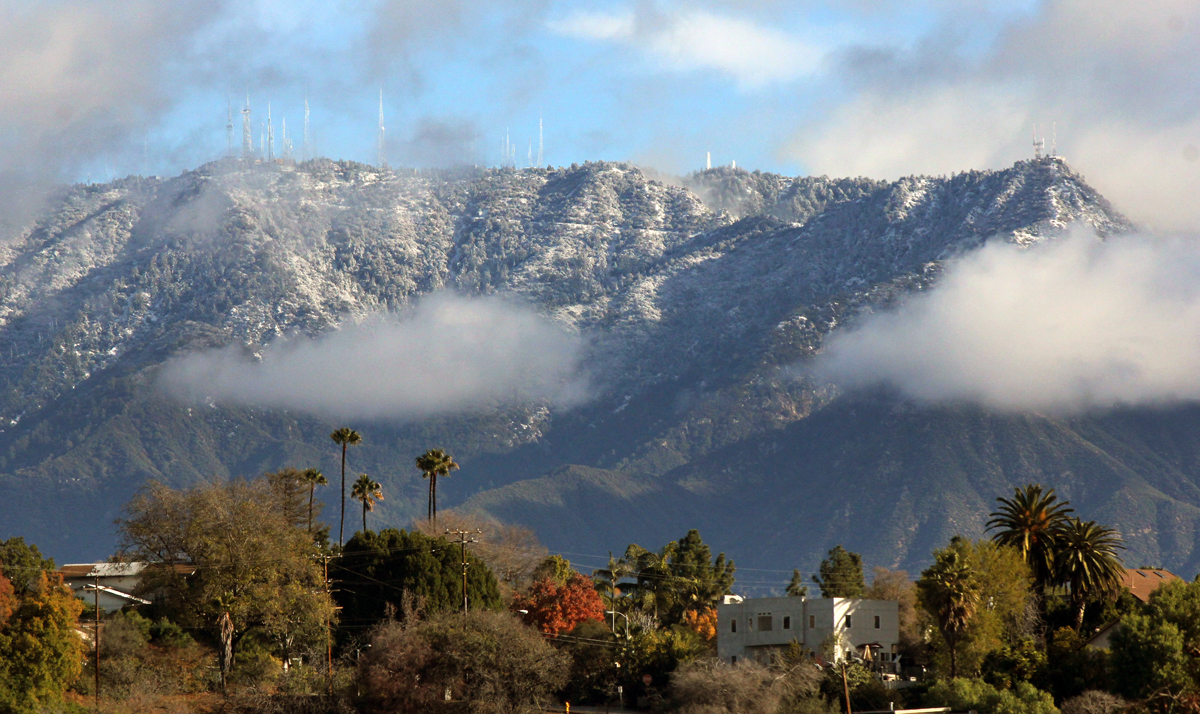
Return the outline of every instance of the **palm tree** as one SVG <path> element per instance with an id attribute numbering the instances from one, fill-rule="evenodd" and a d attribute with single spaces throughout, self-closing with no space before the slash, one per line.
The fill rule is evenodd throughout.
<path id="1" fill-rule="evenodd" d="M 1068 518 L 1067 514 L 1073 512 L 1066 501 L 1059 502 L 1053 488 L 1045 491 L 1040 485 L 1030 484 L 1023 489 L 1017 488 L 1012 499 L 996 498 L 1002 504 L 999 510 L 990 514 L 991 518 L 986 525 L 988 530 L 998 529 L 992 539 L 999 544 L 1015 547 L 1019 550 L 1033 575 L 1038 596 L 1044 602 L 1045 588 L 1056 580 L 1055 571 L 1055 556 L 1060 536 Z"/>
<path id="2" fill-rule="evenodd" d="M 372 479 L 366 474 L 360 474 L 353 486 L 351 497 L 361 502 L 363 507 L 363 534 L 367 533 L 366 518 L 367 511 L 373 510 L 376 501 L 384 500 L 380 484 Z"/>
<path id="3" fill-rule="evenodd" d="M 448 477 L 451 470 L 460 468 L 458 464 L 453 461 L 453 457 L 441 448 L 429 450 L 415 459 L 416 466 L 429 481 L 428 521 L 436 525 L 437 508 L 436 503 L 436 484 L 438 476 L 444 476 Z"/>
<path id="4" fill-rule="evenodd" d="M 345 488 L 345 465 L 347 446 L 352 445 L 359 445 L 362 441 L 361 435 L 348 427 L 344 427 L 332 432 L 330 436 L 334 443 L 341 446 L 341 510 L 339 530 L 339 546 L 343 543 L 344 532 L 345 502 L 346 495 Z"/>
<path id="5" fill-rule="evenodd" d="M 612 613 L 612 630 L 615 634 L 615 623 L 616 613 L 620 599 L 622 580 L 631 572 L 627 563 L 622 559 L 615 559 L 610 551 L 609 556 L 608 567 L 603 569 L 597 569 L 593 571 L 593 586 L 605 604 L 608 611 Z"/>
<path id="6" fill-rule="evenodd" d="M 320 470 L 313 468 L 308 468 L 301 473 L 300 478 L 302 483 L 309 486 L 310 492 L 310 496 L 308 508 L 308 531 L 312 532 L 313 508 L 315 487 L 319 485 L 323 486 L 328 484 L 327 479 Z"/>
<path id="7" fill-rule="evenodd" d="M 1056 563 L 1056 568 L 1060 581 L 1070 586 L 1070 599 L 1074 614 L 1074 627 L 1078 632 L 1082 625 L 1087 599 L 1093 596 L 1114 594 L 1120 590 L 1124 568 L 1116 550 L 1125 548 L 1115 530 L 1098 525 L 1093 521 L 1084 522 L 1077 518 L 1069 518 L 1060 535 Z"/>
<path id="8" fill-rule="evenodd" d="M 630 544 L 622 560 L 635 578 L 635 582 L 630 588 L 630 599 L 642 611 L 652 610 L 654 617 L 657 621 L 661 610 L 669 609 L 674 601 L 676 588 L 684 584 L 684 579 L 674 575 L 670 567 L 671 552 L 665 547 L 662 552 L 657 553 L 648 550 L 636 544 Z"/>
<path id="9" fill-rule="evenodd" d="M 917 584 L 919 596 L 924 607 L 934 615 L 949 647 L 950 659 L 950 678 L 957 677 L 957 643 L 976 611 L 980 594 L 973 572 L 960 551 L 950 548 L 936 554 L 935 563 L 922 573 L 922 577 Z"/>

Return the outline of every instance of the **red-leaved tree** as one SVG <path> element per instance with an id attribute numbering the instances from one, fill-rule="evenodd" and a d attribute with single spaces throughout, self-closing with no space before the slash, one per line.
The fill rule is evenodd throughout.
<path id="1" fill-rule="evenodd" d="M 514 597 L 512 611 L 527 611 L 521 615 L 527 623 L 537 627 L 541 632 L 552 635 L 570 631 L 584 621 L 603 621 L 605 614 L 604 605 L 589 579 L 577 573 L 569 578 L 565 584 L 560 585 L 552 578 L 546 578 L 533 583 L 527 591 Z"/>

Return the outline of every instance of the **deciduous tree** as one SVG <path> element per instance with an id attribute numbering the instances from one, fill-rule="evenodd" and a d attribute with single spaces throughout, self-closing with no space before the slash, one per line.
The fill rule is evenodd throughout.
<path id="1" fill-rule="evenodd" d="M 207 632 L 214 642 L 220 641 L 222 616 L 228 614 L 233 627 L 233 651 L 247 634 L 256 629 L 307 638 L 320 636 L 326 621 L 333 616 L 332 603 L 325 591 L 323 573 L 316 559 L 317 549 L 303 525 L 290 522 L 275 490 L 266 478 L 253 480 L 203 483 L 186 490 L 176 490 L 153 481 L 125 506 L 124 517 L 118 521 L 129 555 L 152 563 L 144 573 L 140 588 L 143 593 L 162 593 L 164 605 L 178 623 Z"/>
<path id="2" fill-rule="evenodd" d="M 33 586 L 22 593 L 14 611 L 0 629 L 0 711 L 22 714 L 51 710 L 61 703 L 64 690 L 80 674 L 85 647 L 76 632 L 82 604 L 63 583 L 59 575 L 39 572 Z"/>
<path id="3" fill-rule="evenodd" d="M 54 573 L 56 568 L 53 558 L 43 558 L 37 546 L 33 544 L 26 544 L 23 537 L 17 536 L 0 542 L 0 570 L 11 582 L 17 594 L 23 593 L 38 582 L 41 573 Z"/>
<path id="4" fill-rule="evenodd" d="M 572 630 L 579 624 L 586 621 L 603 621 L 605 614 L 604 605 L 589 579 L 575 572 L 562 584 L 552 577 L 547 577 L 534 583 L 527 592 L 515 596 L 511 609 L 515 611 L 525 611 L 522 615 L 524 620 L 546 634 L 553 635 Z"/>
<path id="5" fill-rule="evenodd" d="M 368 711 L 434 711 L 448 691 L 453 700 L 464 701 L 471 712 L 504 714 L 532 710 L 548 702 L 550 696 L 565 684 L 569 666 L 568 657 L 548 645 L 541 635 L 506 612 L 473 611 L 466 615 L 448 612 L 422 620 L 389 621 L 376 630 L 359 664 L 358 680 Z"/>

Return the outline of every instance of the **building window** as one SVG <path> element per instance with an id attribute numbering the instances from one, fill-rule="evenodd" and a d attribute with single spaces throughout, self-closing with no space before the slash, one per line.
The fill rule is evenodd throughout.
<path id="1" fill-rule="evenodd" d="M 732 619 L 734 620 L 731 620 L 731 632 L 736 634 L 737 630 L 737 624 L 736 619 Z"/>
<path id="2" fill-rule="evenodd" d="M 809 626 L 810 630 L 815 628 L 815 616 L 810 614 L 809 619 Z"/>
<path id="3" fill-rule="evenodd" d="M 790 630 L 790 616 L 785 616 L 783 619 L 783 630 Z"/>
<path id="4" fill-rule="evenodd" d="M 881 623 L 880 616 L 876 615 L 874 618 L 874 625 L 875 629 L 880 629 L 881 625 Z"/>
<path id="5" fill-rule="evenodd" d="M 731 664 L 737 665 L 737 656 L 731 656 Z"/>
<path id="6" fill-rule="evenodd" d="M 758 618 L 758 630 L 763 632 L 770 631 L 774 628 L 771 615 L 760 615 Z"/>
<path id="7" fill-rule="evenodd" d="M 848 629 L 852 628 L 852 616 L 848 613 L 845 617 L 845 628 Z"/>
<path id="8" fill-rule="evenodd" d="M 752 631 L 754 630 L 753 619 L 754 618 L 747 618 L 747 625 L 748 631 Z"/>

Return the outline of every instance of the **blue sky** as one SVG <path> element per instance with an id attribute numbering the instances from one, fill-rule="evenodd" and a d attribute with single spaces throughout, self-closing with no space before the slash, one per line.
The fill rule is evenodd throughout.
<path id="1" fill-rule="evenodd" d="M 678 174 L 703 167 L 706 151 L 715 163 L 792 174 L 861 174 L 882 178 L 1005 166 L 1030 155 L 1033 125 L 1056 129 L 1060 151 L 1123 208 L 1145 222 L 1176 228 L 1195 225 L 1200 209 L 1182 208 L 1200 188 L 1196 156 L 1200 140 L 1199 5 L 1192 0 L 1164 0 L 1137 6 L 1117 0 L 923 0 L 749 0 L 738 2 L 641 0 L 630 2 L 431 0 L 248 0 L 47 0 L 0 3 L 0 127 L 0 177 L 29 181 L 97 180 L 134 171 L 171 175 L 222 155 L 227 99 L 238 109 L 249 91 L 256 125 L 270 102 L 277 138 L 284 120 L 299 152 L 304 96 L 309 96 L 315 148 L 320 155 L 374 162 L 378 91 L 383 89 L 390 162 L 394 165 L 499 164 L 506 130 L 523 166 L 543 117 L 547 164 L 620 159 Z"/>

